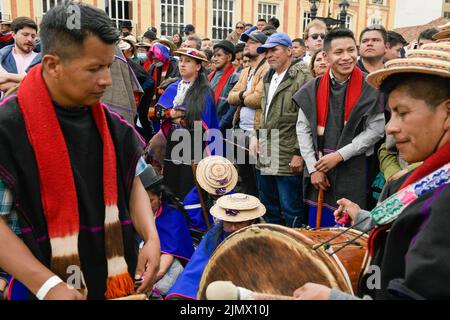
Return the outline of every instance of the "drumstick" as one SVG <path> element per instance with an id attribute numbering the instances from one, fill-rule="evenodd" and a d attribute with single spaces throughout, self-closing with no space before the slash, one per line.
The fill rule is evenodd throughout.
<path id="1" fill-rule="evenodd" d="M 206 296 L 207 300 L 294 300 L 294 297 L 290 296 L 271 294 L 254 292 L 249 290 L 245 288 L 239 287 L 235 285 L 230 281 L 214 281 L 207 286 L 206 292 Z"/>

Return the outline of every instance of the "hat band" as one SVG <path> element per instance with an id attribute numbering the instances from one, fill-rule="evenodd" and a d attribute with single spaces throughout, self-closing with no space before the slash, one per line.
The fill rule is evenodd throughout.
<path id="1" fill-rule="evenodd" d="M 216 187 L 215 192 L 217 195 L 222 195 L 226 193 L 226 188 L 217 188 Z"/>
<path id="2" fill-rule="evenodd" d="M 239 214 L 240 212 L 239 210 L 233 209 L 226 209 L 225 212 L 225 214 L 231 216 L 235 216 Z"/>

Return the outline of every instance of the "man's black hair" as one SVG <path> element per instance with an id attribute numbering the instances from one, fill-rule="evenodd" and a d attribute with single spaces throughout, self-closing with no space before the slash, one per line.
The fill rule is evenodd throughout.
<path id="1" fill-rule="evenodd" d="M 361 43 L 361 39 L 362 40 L 364 34 L 367 32 L 372 31 L 376 31 L 380 33 L 381 34 L 385 44 L 388 40 L 388 35 L 386 29 L 381 25 L 372 25 L 363 29 L 361 33 L 359 38 Z"/>
<path id="2" fill-rule="evenodd" d="M 420 43 L 420 39 L 422 39 L 433 40 L 434 42 L 433 37 L 434 35 L 439 32 L 439 30 L 435 28 L 430 28 L 421 32 L 418 37 L 418 41 L 416 42 Z"/>
<path id="3" fill-rule="evenodd" d="M 414 98 L 425 101 L 428 106 L 433 110 L 434 110 L 437 105 L 450 98 L 450 78 L 433 75 L 417 73 L 400 73 L 389 76 L 386 80 L 384 80 L 379 90 L 384 93 L 389 94 L 398 87 L 402 87 L 406 88 L 409 95 Z"/>
<path id="4" fill-rule="evenodd" d="M 354 35 L 354 34 L 351 30 L 344 28 L 335 28 L 326 34 L 323 44 L 324 51 L 328 51 L 331 47 L 331 42 L 336 39 L 341 38 L 350 38 L 354 41 L 356 46 L 356 41 Z"/>
<path id="5" fill-rule="evenodd" d="M 260 18 L 260 20 L 259 18 L 257 22 L 264 21 L 266 24 L 267 22 L 267 20 L 263 18 Z"/>
<path id="6" fill-rule="evenodd" d="M 261 31 L 263 33 L 268 37 L 270 37 L 272 34 L 277 33 L 277 28 L 276 30 L 275 26 L 269 24 L 265 26 Z"/>
<path id="7" fill-rule="evenodd" d="M 408 43 L 401 34 L 398 33 L 394 31 L 388 31 L 387 34 L 387 44 L 388 42 L 391 46 L 391 47 L 401 44 L 404 46 L 408 45 Z"/>
<path id="8" fill-rule="evenodd" d="M 301 38 L 296 38 L 292 40 L 292 42 L 296 42 L 298 43 L 303 47 L 305 47 L 306 46 L 304 40 Z"/>
<path id="9" fill-rule="evenodd" d="M 277 28 L 281 25 L 280 24 L 279 20 L 275 17 L 271 17 L 268 21 L 267 23 L 270 25 L 274 26 L 276 28 L 274 29 L 279 29 Z"/>
<path id="10" fill-rule="evenodd" d="M 14 19 L 11 24 L 11 30 L 15 33 L 16 33 L 20 30 L 26 27 L 32 28 L 32 29 L 36 30 L 36 33 L 38 31 L 38 27 L 34 20 L 33 20 L 28 17 L 19 17 L 15 19 Z"/>
<path id="11" fill-rule="evenodd" d="M 104 11 L 87 4 L 69 1 L 50 9 L 45 15 L 40 25 L 40 36 L 42 47 L 42 55 L 51 54 L 57 55 L 64 60 L 68 60 L 79 54 L 83 49 L 85 39 L 90 36 L 96 36 L 102 41 L 107 44 L 115 44 L 119 39 L 119 33 L 112 21 Z"/>

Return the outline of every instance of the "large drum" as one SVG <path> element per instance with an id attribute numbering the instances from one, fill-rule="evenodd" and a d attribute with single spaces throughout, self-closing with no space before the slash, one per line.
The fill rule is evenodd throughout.
<path id="1" fill-rule="evenodd" d="M 344 228 L 331 228 L 314 230 L 300 229 L 294 229 L 272 224 L 257 224 L 242 229 L 234 233 L 224 240 L 213 254 L 203 273 L 199 287 L 198 298 L 205 299 L 205 291 L 210 283 L 219 280 L 231 281 L 237 286 L 257 292 L 292 296 L 295 290 L 308 282 L 319 283 L 342 291 L 351 294 L 356 290 L 358 279 L 367 253 L 367 235 L 354 230 L 349 230 L 343 234 Z M 326 242 L 330 243 L 317 249 L 319 245 Z"/>

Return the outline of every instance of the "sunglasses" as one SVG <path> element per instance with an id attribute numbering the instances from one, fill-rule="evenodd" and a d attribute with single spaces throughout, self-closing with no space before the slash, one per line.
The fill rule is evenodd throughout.
<path id="1" fill-rule="evenodd" d="M 244 29 L 244 26 L 236 26 L 236 29 Z"/>
<path id="2" fill-rule="evenodd" d="M 323 33 L 319 34 L 315 33 L 316 34 L 312 34 L 311 37 L 313 40 L 317 40 L 319 37 L 323 40 L 325 38 L 325 34 Z"/>

